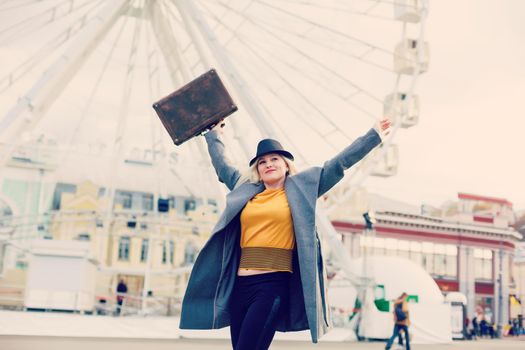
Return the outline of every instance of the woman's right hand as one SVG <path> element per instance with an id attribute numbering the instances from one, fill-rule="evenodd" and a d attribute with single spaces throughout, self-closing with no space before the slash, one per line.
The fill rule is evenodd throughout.
<path id="1" fill-rule="evenodd" d="M 212 126 L 211 130 L 217 131 L 216 132 L 220 135 L 222 135 L 224 132 L 225 120 L 223 119 L 221 119 L 218 123 Z"/>
<path id="2" fill-rule="evenodd" d="M 391 131 L 392 124 L 391 120 L 387 117 L 383 117 L 383 119 L 379 120 L 374 127 L 380 136 L 383 141 L 390 133 Z"/>

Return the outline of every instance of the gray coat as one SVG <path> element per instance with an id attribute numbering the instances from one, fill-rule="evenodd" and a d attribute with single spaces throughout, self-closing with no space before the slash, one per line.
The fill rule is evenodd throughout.
<path id="1" fill-rule="evenodd" d="M 293 261 L 293 272 L 290 282 L 288 306 L 284 317 L 278 321 L 277 330 L 282 331 L 296 331 L 310 329 L 312 340 L 315 344 L 321 336 L 326 333 L 331 324 L 326 297 L 326 276 L 324 270 L 320 244 L 315 225 L 315 211 L 317 199 L 344 177 L 344 171 L 359 161 L 382 141 L 376 130 L 372 129 L 358 139 L 321 167 L 313 167 L 286 178 L 285 189 L 291 212 L 297 249 Z M 211 131 L 206 136 L 210 156 L 219 178 L 231 191 L 226 198 L 226 207 L 207 242 L 196 259 L 183 300 L 180 329 L 215 329 L 230 326 L 230 300 L 240 259 L 240 212 L 251 198 L 265 189 L 263 184 L 244 183 L 234 189 L 240 177 L 239 171 L 230 165 L 224 155 L 224 145 L 215 132 Z"/>

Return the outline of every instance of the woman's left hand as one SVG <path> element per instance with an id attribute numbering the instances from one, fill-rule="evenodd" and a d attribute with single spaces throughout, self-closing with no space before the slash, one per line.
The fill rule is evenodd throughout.
<path id="1" fill-rule="evenodd" d="M 390 133 L 391 131 L 392 121 L 387 117 L 385 117 L 379 121 L 378 122 L 375 127 L 376 130 L 380 136 L 383 141 Z"/>

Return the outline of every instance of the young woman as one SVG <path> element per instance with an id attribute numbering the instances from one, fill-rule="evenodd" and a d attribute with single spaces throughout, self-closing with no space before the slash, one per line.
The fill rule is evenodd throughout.
<path id="1" fill-rule="evenodd" d="M 213 130 L 206 134 L 208 150 L 218 177 L 231 191 L 226 198 L 226 207 L 206 244 L 201 251 L 194 265 L 183 301 L 180 329 L 214 329 L 230 326 L 233 349 L 238 350 L 268 349 L 276 331 L 297 331 L 309 329 L 314 343 L 330 328 L 329 308 L 325 294 L 325 276 L 320 244 L 315 225 L 315 208 L 317 199 L 344 177 L 344 171 L 359 161 L 381 142 L 381 138 L 390 132 L 390 121 L 385 119 L 321 167 L 313 167 L 299 173 L 295 171 L 292 154 L 284 149 L 278 141 L 270 139 L 260 140 L 255 156 L 249 163 L 253 175 L 251 179 L 244 180 L 240 172 L 225 158 L 224 147 L 219 130 Z"/>

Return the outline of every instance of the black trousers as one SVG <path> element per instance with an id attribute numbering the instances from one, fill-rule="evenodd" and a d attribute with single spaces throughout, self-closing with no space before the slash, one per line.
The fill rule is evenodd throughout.
<path id="1" fill-rule="evenodd" d="M 276 329 L 277 320 L 281 317 L 287 301 L 290 273 L 286 272 L 274 272 L 272 273 L 248 276 L 237 276 L 231 301 L 231 328 L 230 326 L 232 344 L 234 350 L 264 350 L 268 349 L 273 339 Z"/>

